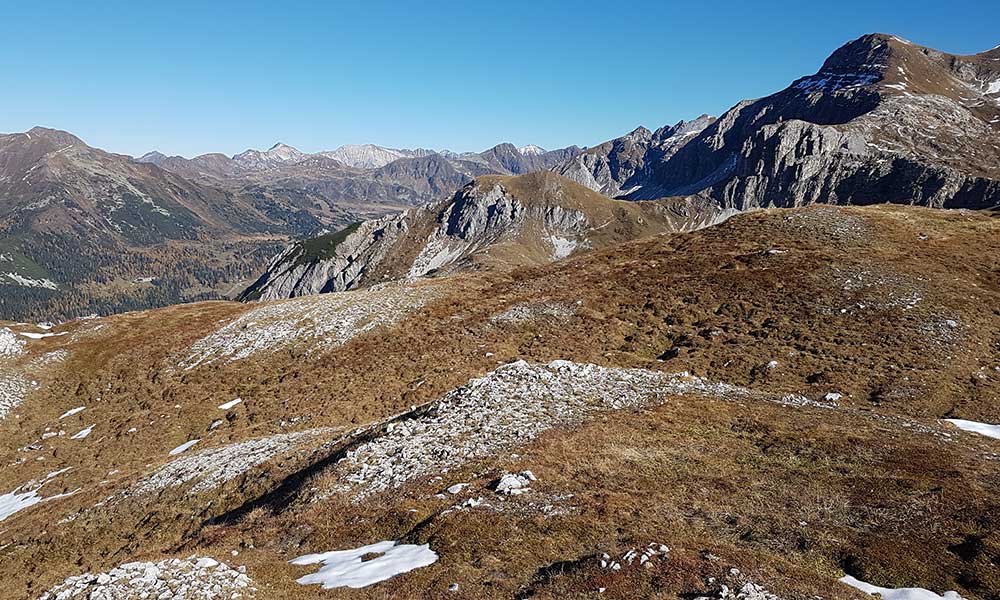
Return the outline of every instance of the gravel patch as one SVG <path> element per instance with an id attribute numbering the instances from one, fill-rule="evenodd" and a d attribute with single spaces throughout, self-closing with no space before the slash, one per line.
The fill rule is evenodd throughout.
<path id="1" fill-rule="evenodd" d="M 187 494 L 192 495 L 210 491 L 244 474 L 280 454 L 287 452 L 302 443 L 318 436 L 334 433 L 334 429 L 322 428 L 293 433 L 282 434 L 228 445 L 182 456 L 164 465 L 123 492 L 121 496 L 130 497 L 193 483 Z"/>
<path id="2" fill-rule="evenodd" d="M 146 562 L 135 562 L 124 564 L 107 572 L 98 574 L 87 573 L 69 578 L 40 596 L 38 600 L 68 600 L 74 598 L 90 600 L 117 600 L 174 599 L 197 600 L 248 599 L 253 598 L 255 591 L 252 580 L 245 574 L 245 567 L 232 568 L 211 558 L 193 556 L 184 560 L 170 559 L 156 563 Z"/>
<path id="3" fill-rule="evenodd" d="M 2 327 L 0 331 L 0 421 L 4 418 L 9 412 L 21 403 L 25 396 L 33 387 L 32 383 L 27 380 L 13 362 L 24 354 L 25 343 L 10 328 Z"/>
<path id="4" fill-rule="evenodd" d="M 182 368 L 190 369 L 219 360 L 237 361 L 261 352 L 272 351 L 300 342 L 310 342 L 322 349 L 338 346 L 363 333 L 384 325 L 391 325 L 426 303 L 433 294 L 431 286 L 386 285 L 363 290 L 308 296 L 255 307 L 192 345 L 187 356 L 181 363 Z"/>
<path id="5" fill-rule="evenodd" d="M 24 350 L 25 342 L 18 338 L 18 336 L 8 328 L 4 327 L 0 329 L 0 358 L 16 358 L 22 354 Z"/>
<path id="6" fill-rule="evenodd" d="M 2 419 L 13 409 L 19 405 L 27 394 L 33 387 L 30 382 L 18 373 L 3 373 L 4 366 L 0 363 L 0 419 Z"/>
<path id="7" fill-rule="evenodd" d="M 556 426 L 577 423 L 596 411 L 631 409 L 657 404 L 666 396 L 694 394 L 731 399 L 772 401 L 795 406 L 832 406 L 795 395 L 774 396 L 731 385 L 713 382 L 684 373 L 670 374 L 640 369 L 609 368 L 566 361 L 555 361 L 546 365 L 535 365 L 520 361 L 506 365 L 447 394 L 417 416 L 388 424 L 381 436 L 350 451 L 336 466 L 342 481 L 319 495 L 318 500 L 337 493 L 350 494 L 356 502 L 382 491 L 397 488 L 420 476 L 445 472 L 468 461 L 487 456 L 531 440 L 543 432 Z"/>
<path id="8" fill-rule="evenodd" d="M 783 229 L 798 235 L 804 234 L 809 236 L 825 238 L 832 238 L 836 241 L 840 241 L 854 244 L 868 242 L 873 237 L 873 230 L 865 218 L 850 214 L 835 206 L 814 206 L 804 210 L 799 210 L 787 215 L 781 223 Z"/>
<path id="9" fill-rule="evenodd" d="M 490 322 L 495 323 L 519 323 L 531 321 L 538 319 L 555 319 L 564 320 L 573 317 L 576 313 L 576 306 L 567 304 L 551 302 L 540 302 L 538 303 L 520 303 L 512 305 L 509 309 L 491 317 Z"/>

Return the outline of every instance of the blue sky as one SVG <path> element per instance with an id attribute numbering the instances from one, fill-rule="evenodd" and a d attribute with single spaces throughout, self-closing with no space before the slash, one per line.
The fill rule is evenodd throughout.
<path id="1" fill-rule="evenodd" d="M 742 98 L 763 96 L 816 69 L 837 46 L 866 32 L 883 31 L 952 53 L 974 53 L 1000 44 L 1000 2 L 973 1 L 703 2 L 545 2 L 419 2 L 367 0 L 360 2 L 52 2 L 2 0 L 4 18 L 0 131 L 13 132 L 40 125 L 69 130 L 93 145 L 135 156 L 151 149 L 188 156 L 216 150 L 229 154 L 282 141 L 306 151 L 328 150 L 345 143 L 371 142 L 391 146 L 480 150 L 502 141 L 556 148 L 570 144 L 593 145 L 642 125 L 653 128 L 704 113 L 718 114 Z"/>

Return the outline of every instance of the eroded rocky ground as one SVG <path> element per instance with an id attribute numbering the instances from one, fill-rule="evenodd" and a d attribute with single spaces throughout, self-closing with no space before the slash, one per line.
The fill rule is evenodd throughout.
<path id="1" fill-rule="evenodd" d="M 867 594 L 838 580 L 847 576 L 884 588 L 919 588 L 979 600 L 998 598 L 1000 441 L 946 419 L 1000 424 L 1000 222 L 992 214 L 879 206 L 862 209 L 820 207 L 748 214 L 699 232 L 656 237 L 582 254 L 544 267 L 443 278 L 267 304 L 203 303 L 61 324 L 49 330 L 26 324 L 0 324 L 0 382 L 20 377 L 30 388 L 3 387 L 10 398 L 0 428 L 0 598 L 171 598 L 231 598 L 445 597 L 464 598 L 865 598 Z"/>

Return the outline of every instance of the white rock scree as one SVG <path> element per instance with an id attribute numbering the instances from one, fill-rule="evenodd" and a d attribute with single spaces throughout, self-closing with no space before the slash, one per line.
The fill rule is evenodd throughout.
<path id="1" fill-rule="evenodd" d="M 245 573 L 245 567 L 233 568 L 212 558 L 191 556 L 184 560 L 168 559 L 157 563 L 135 562 L 124 564 L 105 573 L 95 574 L 88 573 L 68 578 L 40 596 L 38 600 L 68 600 L 78 598 L 82 600 L 182 599 L 187 600 L 248 600 L 254 597 L 253 581 Z"/>
<path id="2" fill-rule="evenodd" d="M 356 502 L 375 493 L 395 488 L 429 473 L 439 473 L 480 457 L 488 456 L 507 448 L 526 443 L 552 427 L 577 422 L 598 411 L 654 406 L 668 396 L 691 394 L 746 401 L 755 400 L 770 401 L 793 406 L 815 406 L 830 408 L 830 404 L 818 403 L 798 395 L 777 396 L 727 384 L 713 382 L 684 373 L 673 374 L 640 369 L 609 368 L 560 360 L 542 366 L 520 361 L 508 364 L 445 395 L 421 416 L 387 425 L 383 434 L 347 453 L 337 466 L 342 481 L 316 497 L 318 501 L 337 493 L 350 494 Z"/>

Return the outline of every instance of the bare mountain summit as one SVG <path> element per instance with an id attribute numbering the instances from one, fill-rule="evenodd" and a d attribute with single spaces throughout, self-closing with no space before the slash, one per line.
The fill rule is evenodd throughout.
<path id="1" fill-rule="evenodd" d="M 642 199 L 699 194 L 710 197 L 722 206 L 739 210 L 770 206 L 786 207 L 814 203 L 862 204 L 888 202 L 944 207 L 985 208 L 1000 205 L 1000 50 L 995 49 L 972 56 L 957 56 L 922 47 L 890 35 L 870 34 L 849 43 L 833 53 L 816 74 L 795 80 L 788 88 L 762 99 L 743 101 L 695 134 L 675 142 L 657 157 L 658 137 L 642 130 L 594 148 L 556 170 L 589 187 L 617 197 Z"/>

